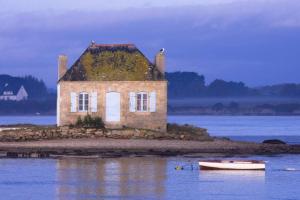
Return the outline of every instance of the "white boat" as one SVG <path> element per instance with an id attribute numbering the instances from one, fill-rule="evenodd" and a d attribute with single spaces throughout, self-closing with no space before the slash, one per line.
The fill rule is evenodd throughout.
<path id="1" fill-rule="evenodd" d="M 201 170 L 265 170 L 265 163 L 264 161 L 254 160 L 203 160 L 198 162 Z"/>

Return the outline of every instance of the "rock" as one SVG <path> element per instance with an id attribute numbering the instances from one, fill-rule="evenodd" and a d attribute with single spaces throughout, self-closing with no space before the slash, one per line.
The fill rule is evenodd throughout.
<path id="1" fill-rule="evenodd" d="M 199 140 L 208 141 L 212 140 L 212 139 L 207 132 L 207 130 L 202 128 L 197 127 L 190 125 L 185 124 L 185 125 L 172 124 L 168 124 L 167 127 L 167 132 L 173 136 L 172 138 L 176 139 L 193 140 Z M 184 135 L 184 138 L 181 137 L 181 135 Z"/>
<path id="2" fill-rule="evenodd" d="M 132 135 L 136 138 L 138 138 L 142 136 L 141 132 L 139 131 L 135 131 L 134 135 Z"/>
<path id="3" fill-rule="evenodd" d="M 213 137 L 213 139 L 221 141 L 230 141 L 231 139 L 227 137 Z"/>
<path id="4" fill-rule="evenodd" d="M 265 140 L 261 143 L 268 144 L 287 144 L 285 142 L 278 139 L 268 139 L 270 140 Z"/>
<path id="5" fill-rule="evenodd" d="M 127 138 L 132 137 L 134 135 L 134 131 L 132 130 L 124 130 L 123 132 L 122 130 L 123 136 L 125 136 Z"/>
<path id="6" fill-rule="evenodd" d="M 64 126 L 60 127 L 60 130 L 63 132 L 65 132 L 69 130 L 70 128 L 67 126 Z"/>
<path id="7" fill-rule="evenodd" d="M 95 133 L 95 135 L 99 137 L 104 136 L 104 135 L 102 130 L 97 130 Z"/>
<path id="8" fill-rule="evenodd" d="M 214 139 L 208 135 L 206 129 L 204 129 L 188 125 L 168 124 L 168 132 L 162 132 L 144 129 L 130 128 L 127 127 L 119 129 L 97 129 L 93 128 L 71 127 L 66 126 L 62 127 L 53 127 L 39 126 L 24 128 L 13 130 L 6 130 L 1 132 L 0 137 L 0 141 L 20 141 L 41 140 L 69 138 L 85 138 L 106 137 L 118 139 L 128 139 L 132 138 L 141 139 L 160 139 L 183 140 L 191 140 L 206 141 Z"/>
<path id="9" fill-rule="evenodd" d="M 62 131 L 61 134 L 62 137 L 67 137 L 68 136 L 68 132 L 66 131 Z"/>
<path id="10" fill-rule="evenodd" d="M 112 130 L 111 133 L 112 136 L 116 136 L 120 135 L 120 131 L 118 130 Z"/>
<path id="11" fill-rule="evenodd" d="M 96 130 L 97 129 L 93 129 L 89 128 L 87 129 L 86 130 L 86 134 L 93 134 Z"/>
<path id="12" fill-rule="evenodd" d="M 107 131 L 106 134 L 108 136 L 112 135 L 111 131 Z"/>

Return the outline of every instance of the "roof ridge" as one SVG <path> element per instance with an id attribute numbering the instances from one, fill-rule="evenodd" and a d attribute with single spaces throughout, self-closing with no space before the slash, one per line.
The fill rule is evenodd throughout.
<path id="1" fill-rule="evenodd" d="M 122 44 L 118 43 L 120 44 L 93 44 L 90 46 L 97 47 L 122 47 L 135 48 L 136 46 L 132 43 L 126 43 Z"/>
<path id="2" fill-rule="evenodd" d="M 79 81 L 100 80 L 98 81 L 113 80 L 158 80 L 159 73 L 155 69 L 154 65 L 134 44 L 130 43 L 118 44 L 119 43 L 111 44 L 97 44 L 93 41 L 88 47 L 79 57 L 75 62 L 58 81 Z M 88 59 L 90 64 L 84 64 L 84 59 Z M 103 67 L 107 67 L 108 64 L 108 71 L 103 71 Z M 126 66 L 121 63 L 123 62 L 128 62 Z M 112 77 L 113 71 L 117 71 L 119 73 L 115 73 Z M 111 66 L 115 66 L 120 67 L 117 69 Z M 87 70 L 89 70 L 89 74 L 88 75 Z M 102 52 L 107 52 L 105 54 Z M 119 51 L 123 53 L 119 53 Z M 87 57 L 85 56 L 90 55 Z"/>

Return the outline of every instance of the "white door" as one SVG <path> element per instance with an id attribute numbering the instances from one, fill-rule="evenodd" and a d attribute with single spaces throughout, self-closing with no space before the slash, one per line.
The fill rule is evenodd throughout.
<path id="1" fill-rule="evenodd" d="M 119 122 L 120 120 L 120 93 L 116 92 L 110 92 L 106 93 L 106 121 L 109 122 Z"/>

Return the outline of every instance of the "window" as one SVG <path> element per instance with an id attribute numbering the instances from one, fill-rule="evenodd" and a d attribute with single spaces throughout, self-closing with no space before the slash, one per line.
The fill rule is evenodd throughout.
<path id="1" fill-rule="evenodd" d="M 80 93 L 79 96 L 79 111 L 83 112 L 87 112 L 88 111 L 89 103 L 89 97 L 88 93 Z"/>
<path id="2" fill-rule="evenodd" d="M 137 103 L 136 105 L 137 111 L 141 112 L 145 112 L 148 111 L 148 94 L 144 92 L 140 92 L 142 93 L 137 93 Z"/>
<path id="3" fill-rule="evenodd" d="M 148 95 L 147 94 L 143 94 L 143 99 L 142 97 L 143 101 L 143 104 L 142 102 L 143 107 L 143 111 L 147 111 L 148 109 L 148 97 L 147 99 Z"/>

